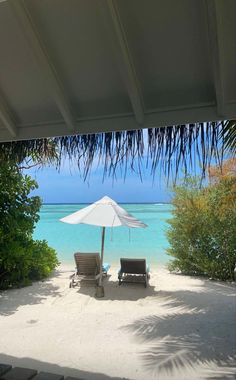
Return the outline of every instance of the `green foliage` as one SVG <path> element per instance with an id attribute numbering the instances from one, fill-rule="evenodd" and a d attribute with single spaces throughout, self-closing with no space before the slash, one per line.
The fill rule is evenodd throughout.
<path id="1" fill-rule="evenodd" d="M 170 227 L 167 234 L 170 245 L 168 250 L 168 254 L 176 258 L 168 265 L 171 271 L 178 270 L 185 274 L 200 275 L 205 275 L 215 279 L 228 280 L 234 280 L 234 270 L 236 263 L 236 177 L 226 177 L 207 187 L 200 190 L 196 180 L 190 179 L 185 182 L 184 185 L 175 189 L 173 219 L 169 220 Z"/>
<path id="2" fill-rule="evenodd" d="M 58 261 L 55 252 L 55 250 L 48 246 L 47 242 L 45 240 L 41 241 L 33 241 L 32 254 L 32 263 L 30 273 L 29 275 L 31 279 L 40 279 L 48 276 L 54 268 L 58 265 Z"/>
<path id="3" fill-rule="evenodd" d="M 48 247 L 46 241 L 33 241 L 32 236 L 35 224 L 39 218 L 38 214 L 41 204 L 40 198 L 36 196 L 29 196 L 29 193 L 37 187 L 37 183 L 28 176 L 22 174 L 15 164 L 1 162 L 0 169 L 0 288 L 4 288 L 28 285 L 32 280 L 42 278 L 48 275 L 55 267 L 58 263 L 55 252 L 52 248 Z"/>

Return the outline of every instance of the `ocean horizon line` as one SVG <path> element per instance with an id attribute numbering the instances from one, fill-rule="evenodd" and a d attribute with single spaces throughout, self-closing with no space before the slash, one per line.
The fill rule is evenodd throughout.
<path id="1" fill-rule="evenodd" d="M 46 205 L 85 205 L 90 204 L 95 202 L 44 202 L 41 204 Z M 156 201 L 152 202 L 116 202 L 119 204 L 147 204 L 156 205 L 160 204 L 167 205 L 171 205 L 171 202 L 159 202 Z"/>
<path id="2" fill-rule="evenodd" d="M 167 220 L 171 218 L 172 212 L 172 205 L 160 202 L 158 203 L 141 203 L 123 204 L 122 206 L 140 220 L 141 220 L 150 227 L 146 229 L 132 229 L 116 228 L 107 230 L 106 237 L 106 259 L 109 262 L 118 262 L 121 254 L 124 257 L 135 257 L 139 258 L 146 257 L 148 261 L 152 263 L 159 262 L 168 262 L 170 257 L 166 255 L 166 250 L 169 246 L 165 232 L 168 227 Z M 101 243 L 100 229 L 90 225 L 71 225 L 59 222 L 62 217 L 76 210 L 86 207 L 88 204 L 71 203 L 67 204 L 63 203 L 49 203 L 42 206 L 40 213 L 40 218 L 34 231 L 34 238 L 37 240 L 46 240 L 50 246 L 57 251 L 59 261 L 70 261 L 73 256 L 73 252 L 99 252 Z"/>

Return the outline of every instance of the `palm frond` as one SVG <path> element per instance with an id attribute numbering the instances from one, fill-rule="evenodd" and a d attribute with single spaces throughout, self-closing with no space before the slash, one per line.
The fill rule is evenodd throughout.
<path id="1" fill-rule="evenodd" d="M 149 128 L 147 131 L 142 129 L 130 131 L 108 132 L 104 133 L 58 137 L 50 139 L 44 139 L 4 143 L 0 143 L 0 158 L 7 159 L 13 159 L 19 162 L 23 162 L 26 158 L 31 157 L 35 160 L 44 158 L 44 162 L 59 166 L 62 161 L 66 157 L 77 162 L 78 166 L 82 172 L 85 179 L 87 179 L 95 161 L 104 168 L 104 176 L 110 176 L 115 177 L 118 169 L 122 171 L 124 177 L 128 169 L 137 170 L 139 175 L 142 176 L 142 164 L 145 162 L 150 165 L 152 176 L 163 173 L 168 179 L 176 179 L 180 173 L 186 175 L 195 168 L 200 166 L 201 173 L 204 178 L 207 170 L 212 163 L 221 166 L 226 138 L 222 131 L 231 124 L 222 122 L 209 122 L 204 123 L 188 124 L 163 127 Z"/>
<path id="2" fill-rule="evenodd" d="M 54 165 L 58 166 L 59 160 L 56 144 L 50 139 L 45 138 L 43 139 L 36 139 L 32 140 L 16 141 L 0 143 L 0 160 L 4 160 L 13 161 L 19 165 L 20 164 L 24 163 L 25 160 L 27 160 L 27 164 L 39 164 L 40 166 L 49 165 Z"/>
<path id="3" fill-rule="evenodd" d="M 83 169 L 84 178 L 87 178 L 95 158 L 104 167 L 104 175 L 110 176 L 114 176 L 118 168 L 123 171 L 124 177 L 128 168 L 134 169 L 138 168 L 139 175 L 141 175 L 141 167 L 140 163 L 146 158 L 151 168 L 152 175 L 163 172 L 166 177 L 176 179 L 180 173 L 187 175 L 190 170 L 199 165 L 201 168 L 202 176 L 205 176 L 206 170 L 212 162 L 216 163 L 220 166 L 222 161 L 223 141 L 220 137 L 220 133 L 222 128 L 222 122 L 213 122 L 209 123 L 203 123 L 154 128 L 149 128 L 147 131 L 141 130 L 112 132 L 96 134 L 59 137 L 53 140 L 58 147 L 62 157 L 75 158 Z"/>
<path id="4" fill-rule="evenodd" d="M 236 151 L 236 120 L 232 120 L 225 123 L 222 130 L 222 137 L 224 140 L 224 144 L 225 150 L 229 150 L 235 157 Z"/>

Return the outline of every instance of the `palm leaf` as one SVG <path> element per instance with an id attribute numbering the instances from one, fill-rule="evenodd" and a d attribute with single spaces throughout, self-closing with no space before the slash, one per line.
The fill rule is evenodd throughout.
<path id="1" fill-rule="evenodd" d="M 218 122 L 209 122 L 207 123 L 200 123 L 151 128 L 144 130 L 140 129 L 131 131 L 108 132 L 104 133 L 58 137 L 50 139 L 43 139 L 4 143 L 0 143 L 0 158 L 14 160 L 19 163 L 30 157 L 35 161 L 40 160 L 41 163 L 59 165 L 65 157 L 76 161 L 86 180 L 95 162 L 103 166 L 105 176 L 115 177 L 119 169 L 125 176 L 128 169 L 137 171 L 141 177 L 142 171 L 142 165 L 145 159 L 150 166 L 152 175 L 164 173 L 167 178 L 175 180 L 181 172 L 186 175 L 200 165 L 201 175 L 204 176 L 211 163 L 221 166 L 223 157 L 224 145 L 227 141 L 225 129 L 232 136 L 230 123 Z"/>
<path id="2" fill-rule="evenodd" d="M 95 134 L 59 137 L 54 139 L 55 144 L 59 146 L 59 150 L 62 157 L 69 156 L 69 158 L 78 160 L 79 164 L 83 170 L 84 178 L 88 176 L 95 158 L 103 165 L 104 171 L 104 175 L 114 176 L 118 168 L 122 171 L 125 177 L 128 168 L 135 170 L 141 175 L 141 164 L 146 157 L 151 167 L 151 173 L 154 175 L 162 173 L 168 178 L 176 179 L 180 173 L 189 174 L 187 173 L 200 164 L 202 175 L 205 176 L 206 170 L 213 161 L 221 166 L 222 158 L 223 139 L 219 138 L 222 127 L 222 122 L 212 122 L 210 123 L 203 123 L 154 128 L 150 128 L 145 132 L 144 130 L 124 131 Z"/>
<path id="3" fill-rule="evenodd" d="M 222 130 L 222 137 L 224 140 L 224 146 L 226 150 L 229 150 L 235 157 L 236 151 L 236 120 L 232 120 L 225 123 Z"/>
<path id="4" fill-rule="evenodd" d="M 39 139 L 19 141 L 8 142 L 0 143 L 0 160 L 4 160 L 13 161 L 18 164 L 22 164 L 26 159 L 29 164 L 29 162 L 39 164 L 42 166 L 47 165 L 54 165 L 58 166 L 59 162 L 59 158 L 58 154 L 57 147 L 53 140 L 45 138 L 43 139 Z"/>

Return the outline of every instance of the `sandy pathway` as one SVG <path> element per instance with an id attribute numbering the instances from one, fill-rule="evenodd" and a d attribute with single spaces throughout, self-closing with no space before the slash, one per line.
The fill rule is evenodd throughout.
<path id="1" fill-rule="evenodd" d="M 159 268 L 151 276 L 150 286 L 147 290 L 141 285 L 126 285 L 118 286 L 115 270 L 105 283 L 106 298 L 98 300 L 94 298 L 94 288 L 90 286 L 72 289 L 68 288 L 71 269 L 64 266 L 50 279 L 26 288 L 0 293 L 0 362 L 75 376 L 87 379 L 171 379 L 233 379 L 235 374 L 236 320 L 235 286 L 191 277 L 170 274 L 163 268 Z"/>

